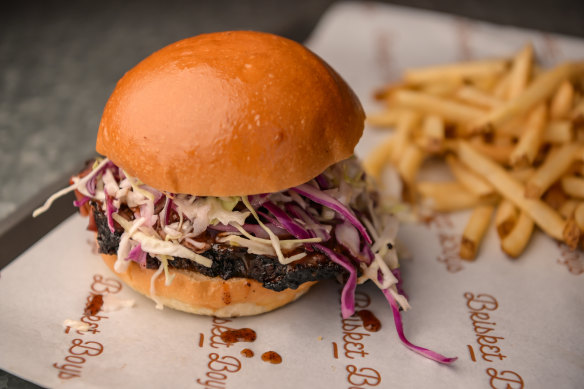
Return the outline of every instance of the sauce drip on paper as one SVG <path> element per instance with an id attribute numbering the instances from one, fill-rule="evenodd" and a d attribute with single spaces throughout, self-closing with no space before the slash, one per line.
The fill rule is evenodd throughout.
<path id="1" fill-rule="evenodd" d="M 224 342 L 228 344 L 232 344 L 238 342 L 252 342 L 256 340 L 256 332 L 249 328 L 243 328 L 239 329 L 231 330 L 224 331 L 226 332 L 221 333 L 221 338 Z"/>
<path id="2" fill-rule="evenodd" d="M 254 352 L 250 349 L 246 348 L 241 351 L 241 355 L 247 358 L 250 358 L 254 356 Z"/>
<path id="3" fill-rule="evenodd" d="M 381 323 L 377 318 L 371 311 L 367 310 L 360 310 L 355 312 L 361 319 L 364 327 L 367 331 L 372 332 L 378 332 L 381 328 Z"/>
<path id="4" fill-rule="evenodd" d="M 261 357 L 263 361 L 268 362 L 272 364 L 280 364 L 282 361 L 282 357 L 277 353 L 273 351 L 268 351 L 264 353 L 263 353 Z"/>

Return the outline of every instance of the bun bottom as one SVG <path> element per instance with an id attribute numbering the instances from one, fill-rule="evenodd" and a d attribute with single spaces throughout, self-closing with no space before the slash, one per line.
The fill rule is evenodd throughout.
<path id="1" fill-rule="evenodd" d="M 194 272 L 169 268 L 169 272 L 174 278 L 170 285 L 165 285 L 165 278 L 163 273 L 154 280 L 154 296 L 151 295 L 151 280 L 156 270 L 144 268 L 134 262 L 130 263 L 126 273 L 116 273 L 113 268 L 118 256 L 114 255 L 101 254 L 104 261 L 111 270 L 127 285 L 136 291 L 167 307 L 194 314 L 222 317 L 250 316 L 270 311 L 285 305 L 295 300 L 307 292 L 316 281 L 303 283 L 296 290 L 288 289 L 278 292 L 265 288 L 257 280 L 242 278 L 233 278 L 225 280 L 219 277 L 210 277 Z"/>

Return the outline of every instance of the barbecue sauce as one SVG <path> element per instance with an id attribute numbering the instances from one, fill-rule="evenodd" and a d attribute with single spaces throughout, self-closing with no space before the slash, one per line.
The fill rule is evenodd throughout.
<path id="1" fill-rule="evenodd" d="M 223 332 L 220 336 L 224 343 L 231 344 L 238 342 L 252 342 L 256 340 L 256 332 L 249 328 L 240 328 L 242 329 L 228 330 Z"/>
<path id="2" fill-rule="evenodd" d="M 277 353 L 273 351 L 268 351 L 264 353 L 263 353 L 261 357 L 264 362 L 268 362 L 272 364 L 280 364 L 282 361 L 282 357 Z"/>
<path id="3" fill-rule="evenodd" d="M 250 358 L 254 356 L 254 352 L 250 349 L 246 348 L 241 351 L 241 355 L 247 358 Z"/>
<path id="4" fill-rule="evenodd" d="M 360 310 L 355 312 L 361 319 L 364 327 L 367 331 L 372 332 L 378 332 L 381 328 L 381 323 L 371 311 L 367 310 Z"/>

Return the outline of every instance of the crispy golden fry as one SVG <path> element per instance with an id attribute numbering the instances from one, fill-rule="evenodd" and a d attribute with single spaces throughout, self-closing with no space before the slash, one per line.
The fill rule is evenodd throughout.
<path id="1" fill-rule="evenodd" d="M 526 183 L 525 188 L 525 198 L 538 198 L 569 169 L 570 165 L 576 160 L 582 152 L 582 145 L 575 143 L 572 143 L 564 145 L 557 149 L 550 152 L 544 162 L 535 172 Z"/>
<path id="2" fill-rule="evenodd" d="M 502 238 L 509 234 L 515 225 L 518 217 L 519 212 L 515 206 L 512 202 L 506 199 L 502 199 L 497 208 L 495 215 L 495 224 L 499 237 Z"/>
<path id="3" fill-rule="evenodd" d="M 489 157 L 497 162 L 502 164 L 506 164 L 509 162 L 510 156 L 514 148 L 515 147 L 510 145 L 506 146 L 496 146 L 492 144 L 484 142 L 479 138 L 474 138 L 471 142 L 473 148 L 474 148 L 482 154 Z"/>
<path id="4" fill-rule="evenodd" d="M 363 167 L 366 173 L 376 179 L 379 180 L 382 171 L 384 166 L 389 159 L 392 153 L 394 142 L 394 135 L 390 135 L 371 152 L 366 157 L 363 162 Z"/>
<path id="5" fill-rule="evenodd" d="M 579 203 L 577 200 L 569 199 L 562 204 L 558 211 L 563 218 L 568 219 L 572 217 L 576 208 L 577 207 Z"/>
<path id="6" fill-rule="evenodd" d="M 486 202 L 468 191 L 458 182 L 453 181 L 451 182 L 417 182 L 417 191 L 424 199 L 424 204 L 435 211 L 442 212 L 448 212 L 470 208 Z"/>
<path id="7" fill-rule="evenodd" d="M 525 129 L 519 139 L 519 141 L 510 156 L 510 164 L 513 166 L 518 166 L 522 167 L 532 165 L 539 150 L 542 143 L 545 125 L 547 118 L 547 109 L 544 104 L 540 104 L 528 115 Z"/>
<path id="8" fill-rule="evenodd" d="M 555 143 L 553 144 L 566 143 L 572 141 L 574 137 L 573 130 L 572 122 L 568 120 L 554 120 L 548 122 L 544 130 L 543 137 L 543 142 L 546 143 Z"/>
<path id="9" fill-rule="evenodd" d="M 441 82 L 439 83 L 425 84 L 420 86 L 419 89 L 420 92 L 438 97 L 446 97 L 450 96 L 460 87 L 461 83 L 459 82 Z"/>
<path id="10" fill-rule="evenodd" d="M 584 199 L 584 178 L 575 176 L 566 176 L 561 178 L 561 186 L 563 190 L 567 195 L 578 198 Z"/>
<path id="11" fill-rule="evenodd" d="M 553 97 L 551 101 L 550 110 L 550 115 L 552 119 L 561 119 L 567 117 L 570 113 L 573 104 L 574 96 L 574 89 L 572 84 L 568 81 L 564 81 L 560 86 Z"/>
<path id="12" fill-rule="evenodd" d="M 394 91 L 406 87 L 404 83 L 395 83 L 387 85 L 386 86 L 378 90 L 374 93 L 374 98 L 377 100 L 386 100 L 389 95 Z"/>
<path id="13" fill-rule="evenodd" d="M 508 234 L 501 239 L 501 248 L 505 253 L 513 258 L 517 258 L 524 250 L 532 234 L 534 228 L 534 224 L 533 220 L 526 212 L 522 211 L 519 215 L 514 227 Z"/>
<path id="14" fill-rule="evenodd" d="M 457 180 L 470 192 L 480 197 L 491 196 L 495 193 L 493 186 L 462 164 L 457 158 L 452 155 L 448 155 L 446 160 L 452 172 Z"/>
<path id="15" fill-rule="evenodd" d="M 523 132 L 525 127 L 526 117 L 525 115 L 523 116 L 518 116 L 504 123 L 500 126 L 494 129 L 494 134 L 500 136 L 511 136 L 519 138 Z"/>
<path id="16" fill-rule="evenodd" d="M 517 169 L 511 170 L 510 169 L 509 174 L 520 182 L 523 183 L 527 182 L 528 179 L 535 173 L 535 169 L 530 167 L 530 168 Z"/>
<path id="17" fill-rule="evenodd" d="M 470 104 L 480 107 L 492 109 L 500 106 L 505 102 L 483 91 L 472 86 L 467 85 L 462 87 L 458 89 L 454 95 L 455 97 L 464 102 Z"/>
<path id="18" fill-rule="evenodd" d="M 509 86 L 507 93 L 508 99 L 513 99 L 520 95 L 523 92 L 527 85 L 531 74 L 533 58 L 533 49 L 530 43 L 528 44 L 516 55 L 511 66 Z"/>
<path id="19" fill-rule="evenodd" d="M 419 169 L 425 157 L 424 153 L 419 147 L 412 143 L 408 144 L 408 145 L 401 158 L 398 165 L 398 171 L 400 175 L 405 183 L 411 186 L 414 182 Z"/>
<path id="20" fill-rule="evenodd" d="M 373 114 L 367 116 L 367 124 L 376 127 L 396 127 L 400 116 L 404 113 L 397 109 L 390 109 L 392 110 L 387 110 Z"/>
<path id="21" fill-rule="evenodd" d="M 427 141 L 427 149 L 431 152 L 438 152 L 443 150 L 443 145 L 445 136 L 445 132 L 444 123 L 441 117 L 434 115 L 429 115 L 425 117 L 423 124 L 422 129 L 424 136 Z"/>
<path id="22" fill-rule="evenodd" d="M 446 99 L 419 92 L 405 90 L 401 90 L 392 94 L 391 101 L 397 105 L 416 110 L 425 114 L 432 114 L 441 116 L 446 121 L 464 124 L 470 122 L 475 121 L 479 118 L 484 116 L 485 111 L 479 108 L 457 102 L 453 100 Z"/>
<path id="23" fill-rule="evenodd" d="M 524 114 L 533 107 L 551 96 L 555 92 L 557 85 L 565 80 L 576 76 L 584 72 L 584 62 L 577 62 L 560 65 L 538 76 L 517 98 L 510 100 L 505 104 L 498 108 L 490 112 L 476 122 L 472 127 L 478 132 L 483 132 L 485 127 L 497 127 L 515 116 Z"/>
<path id="24" fill-rule="evenodd" d="M 574 106 L 570 113 L 570 120 L 577 123 L 581 123 L 584 122 L 584 98 Z"/>
<path id="25" fill-rule="evenodd" d="M 404 151 L 412 136 L 414 129 L 418 124 L 421 116 L 417 113 L 412 111 L 405 111 L 400 117 L 397 124 L 393 149 L 393 152 L 390 158 L 392 162 L 396 165 L 398 164 Z"/>
<path id="26" fill-rule="evenodd" d="M 567 195 L 559 184 L 554 184 L 551 188 L 547 190 L 542 199 L 555 210 L 559 210 L 564 203 L 569 199 L 569 196 Z"/>
<path id="27" fill-rule="evenodd" d="M 462 259 L 473 260 L 476 258 L 477 251 L 489 225 L 493 213 L 494 207 L 493 205 L 480 205 L 474 208 L 470 218 L 463 232 L 459 254 Z"/>
<path id="28" fill-rule="evenodd" d="M 481 61 L 409 70 L 400 82 L 386 87 L 380 96 L 387 103 L 387 111 L 369 117 L 369 124 L 396 128 L 390 160 L 405 183 L 403 195 L 414 201 L 417 197 L 436 211 L 452 211 L 473 208 L 473 215 L 484 212 L 479 220 L 485 222 L 487 209 L 494 210 L 494 204 L 498 201 L 495 223 L 503 251 L 514 258 L 521 254 L 529 240 L 535 224 L 552 237 L 562 241 L 572 248 L 577 247 L 584 227 L 584 86 L 584 61 L 566 63 L 547 70 L 536 63 L 533 47 L 527 44 L 509 60 Z M 456 182 L 415 182 L 425 156 L 445 159 Z M 476 233 L 479 224 L 471 216 L 459 255 L 466 258 L 475 258 L 481 238 Z M 368 170 L 379 176 L 382 164 L 388 161 L 379 147 L 366 162 Z"/>
<path id="29" fill-rule="evenodd" d="M 463 141 L 459 141 L 458 148 L 458 155 L 461 161 L 492 184 L 503 196 L 511 201 L 534 220 L 541 229 L 551 236 L 557 239 L 565 242 L 571 247 L 577 247 L 579 236 L 573 235 L 573 230 L 561 216 L 548 205 L 539 199 L 529 199 L 524 197 L 525 189 L 523 185 L 509 174 L 503 168 L 493 161 L 482 155 L 472 148 L 468 142 Z"/>
<path id="30" fill-rule="evenodd" d="M 411 69 L 406 71 L 404 75 L 404 79 L 406 83 L 415 85 L 439 81 L 439 82 L 450 81 L 456 82 L 471 79 L 491 77 L 491 76 L 501 74 L 508 66 L 508 60 L 486 60 L 481 61 L 453 64 L 423 68 Z"/>
<path id="31" fill-rule="evenodd" d="M 584 202 L 579 202 L 575 207 L 573 213 L 573 217 L 577 225 L 581 231 L 584 231 Z"/>
<path id="32" fill-rule="evenodd" d="M 511 73 L 506 73 L 508 74 L 503 75 L 495 85 L 494 87 L 493 94 L 494 97 L 501 100 L 507 100 L 508 92 L 510 85 L 511 77 Z"/>

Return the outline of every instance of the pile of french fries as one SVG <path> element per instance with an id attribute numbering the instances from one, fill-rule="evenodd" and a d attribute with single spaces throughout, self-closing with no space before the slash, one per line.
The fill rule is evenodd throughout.
<path id="1" fill-rule="evenodd" d="M 511 257 L 518 257 L 525 249 L 536 226 L 552 237 L 574 249 L 578 246 L 584 227 L 584 62 L 565 63 L 550 69 L 543 69 L 537 65 L 532 45 L 527 45 L 512 57 L 407 70 L 400 82 L 382 88 L 375 96 L 385 102 L 385 110 L 367 117 L 370 125 L 395 130 L 364 161 L 365 170 L 371 175 L 379 178 L 386 164 L 391 164 L 398 172 L 404 185 L 404 196 L 416 206 L 442 212 L 473 209 L 462 235 L 459 257 L 471 260 L 475 258 L 485 234 L 493 218 L 503 251 Z M 418 174 L 428 160 L 445 162 L 451 170 L 453 180 L 439 182 L 418 180 Z"/>

